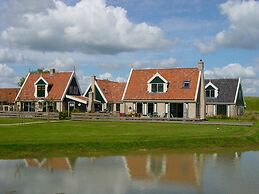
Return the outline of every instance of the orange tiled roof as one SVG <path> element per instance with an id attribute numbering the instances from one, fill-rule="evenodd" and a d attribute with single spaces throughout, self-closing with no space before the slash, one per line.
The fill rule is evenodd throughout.
<path id="1" fill-rule="evenodd" d="M 121 101 L 125 86 L 126 86 L 126 83 L 122 82 L 116 82 L 108 80 L 104 80 L 96 79 L 97 84 L 101 90 L 108 102 L 119 102 Z"/>
<path id="2" fill-rule="evenodd" d="M 199 70 L 196 68 L 172 68 L 170 69 L 148 69 L 132 70 L 131 76 L 128 85 L 125 95 L 123 100 L 195 100 L 196 89 L 197 87 L 199 75 Z M 147 83 L 157 72 L 164 78 L 168 81 L 168 89 L 166 93 L 148 93 L 147 87 Z M 182 87 L 185 80 L 190 81 L 190 88 L 187 89 Z"/>
<path id="3" fill-rule="evenodd" d="M 21 88 L 0 88 L 0 102 L 10 103 L 9 104 L 16 102 L 15 101 L 15 99 L 20 89 Z"/>
<path id="4" fill-rule="evenodd" d="M 43 98 L 35 98 L 34 94 L 35 90 L 34 83 L 41 77 L 43 77 L 48 83 L 51 87 L 50 91 L 48 92 L 48 96 L 43 99 L 48 100 L 61 100 L 63 96 L 63 94 L 70 79 L 73 73 L 74 72 L 58 72 L 51 75 L 49 74 L 51 73 L 30 73 L 24 85 L 21 90 L 20 94 L 17 98 L 18 102 L 20 100 L 39 100 Z"/>

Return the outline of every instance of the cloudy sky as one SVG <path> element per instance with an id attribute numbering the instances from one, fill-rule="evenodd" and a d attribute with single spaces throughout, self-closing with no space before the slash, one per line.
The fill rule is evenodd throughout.
<path id="1" fill-rule="evenodd" d="M 246 95 L 259 95 L 259 1 L 219 0 L 158 0 L 46 0 L 42 1 L 34 0 L 0 0 L 0 87 L 15 87 L 20 77 L 26 75 L 30 69 L 45 68 L 55 68 L 60 71 L 72 70 L 75 68 L 83 91 L 88 83 L 89 77 L 94 74 L 101 78 L 122 81 L 126 80 L 131 66 L 135 68 L 145 68 L 194 67 L 199 59 L 204 59 L 206 66 L 206 78 L 217 78 L 241 77 L 244 89 Z"/>

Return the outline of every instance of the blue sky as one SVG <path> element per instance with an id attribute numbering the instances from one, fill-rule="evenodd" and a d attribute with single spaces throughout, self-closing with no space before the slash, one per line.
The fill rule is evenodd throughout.
<path id="1" fill-rule="evenodd" d="M 73 70 L 75 68 L 83 90 L 89 82 L 89 76 L 94 74 L 101 78 L 122 81 L 126 81 L 130 68 L 130 63 L 135 68 L 149 68 L 194 67 L 199 59 L 204 59 L 206 66 L 206 78 L 217 78 L 241 77 L 244 89 L 246 95 L 259 95 L 259 19 L 259 1 L 252 1 L 186 0 L 162 0 L 158 1 L 152 0 L 71 0 L 57 1 L 47 0 L 43 1 L 29 0 L 2 0 L 0 4 L 0 87 L 15 87 L 19 77 L 25 76 L 29 69 L 46 68 L 55 68 L 60 71 Z"/>

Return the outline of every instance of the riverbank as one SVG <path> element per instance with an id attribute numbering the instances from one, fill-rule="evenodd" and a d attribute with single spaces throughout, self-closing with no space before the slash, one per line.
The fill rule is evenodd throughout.
<path id="1" fill-rule="evenodd" d="M 45 123 L 33 123 L 29 125 L 9 126 L 0 126 L 0 158 L 7 158 L 33 157 L 48 156 L 61 156 L 74 154 L 79 155 L 117 153 L 131 152 L 147 150 L 166 150 L 170 149 L 179 150 L 206 150 L 208 151 L 218 149 L 254 149 L 259 148 L 259 126 L 257 121 L 253 127 L 244 126 L 212 125 L 199 125 L 185 124 L 167 123 L 115 122 L 100 122 L 78 121 L 62 121 L 64 122 L 53 123 L 49 122 Z"/>

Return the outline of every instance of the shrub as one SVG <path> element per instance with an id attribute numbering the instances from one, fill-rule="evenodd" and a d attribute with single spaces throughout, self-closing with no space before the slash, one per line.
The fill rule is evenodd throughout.
<path id="1" fill-rule="evenodd" d="M 59 112 L 59 119 L 61 120 L 65 120 L 69 118 L 67 117 L 71 117 L 69 116 L 72 114 L 68 115 L 68 111 L 61 111 L 63 112 Z"/>

